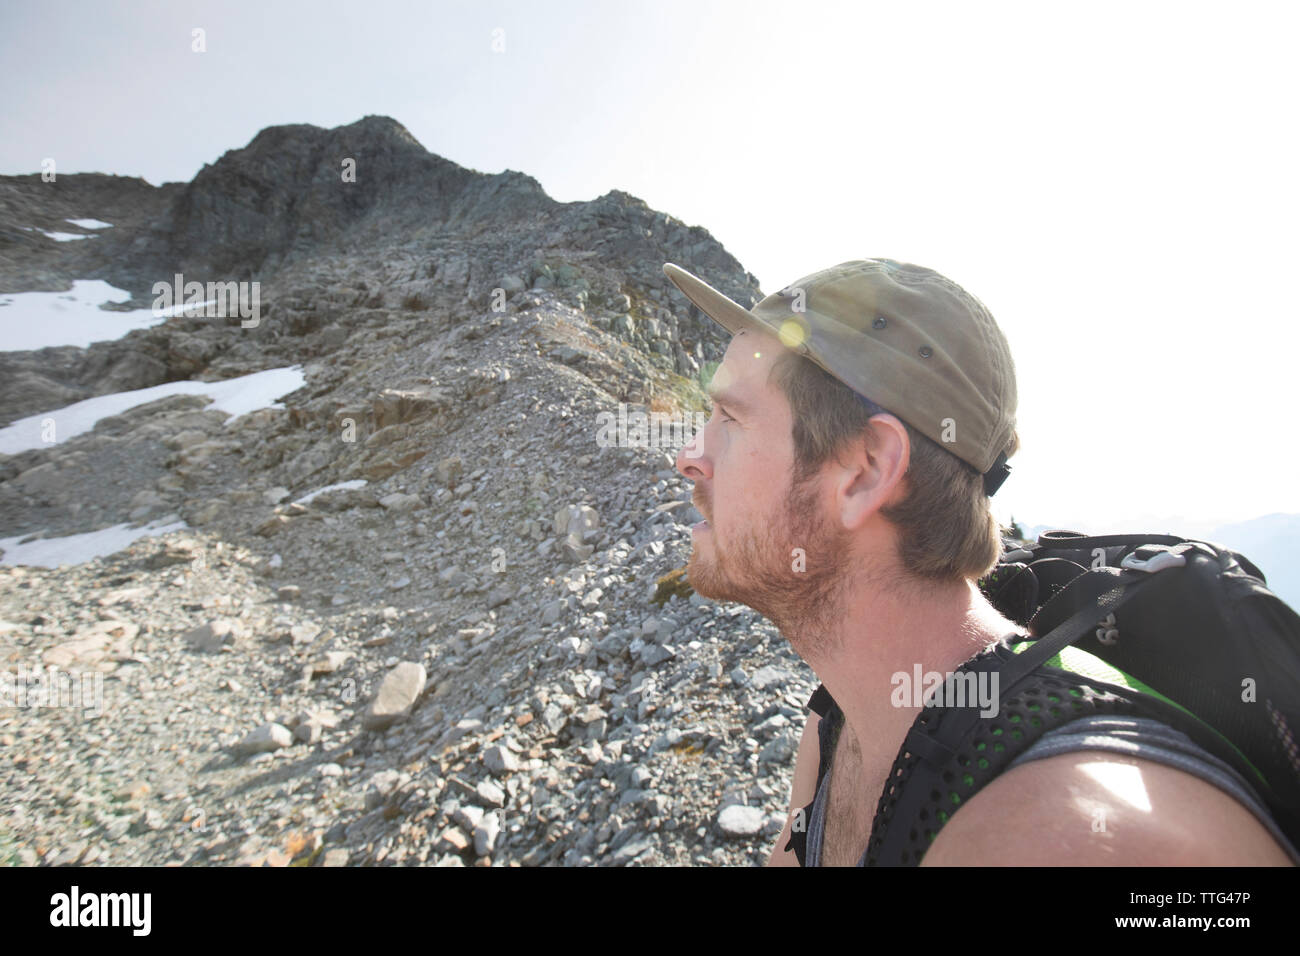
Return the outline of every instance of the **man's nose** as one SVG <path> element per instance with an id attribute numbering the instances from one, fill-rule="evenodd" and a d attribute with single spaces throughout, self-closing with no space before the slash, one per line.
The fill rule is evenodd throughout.
<path id="1" fill-rule="evenodd" d="M 696 432 L 692 440 L 684 445 L 678 452 L 676 457 L 675 466 L 679 473 L 688 479 L 694 481 L 708 477 L 708 468 L 706 459 L 703 454 L 703 447 L 704 429 Z"/>

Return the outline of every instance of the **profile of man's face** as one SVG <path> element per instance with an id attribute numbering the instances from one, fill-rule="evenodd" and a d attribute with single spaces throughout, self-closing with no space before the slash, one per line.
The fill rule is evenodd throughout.
<path id="1" fill-rule="evenodd" d="M 830 524 L 817 476 L 802 486 L 793 485 L 792 409 L 780 388 L 768 383 L 768 374 L 782 347 L 774 336 L 748 331 L 734 336 L 709 388 L 715 405 L 709 423 L 677 457 L 678 471 L 695 482 L 693 501 L 706 520 L 692 530 L 693 551 L 686 570 L 693 589 L 704 597 L 748 605 L 779 625 L 817 619 L 828 611 L 843 568 L 843 532 Z"/>

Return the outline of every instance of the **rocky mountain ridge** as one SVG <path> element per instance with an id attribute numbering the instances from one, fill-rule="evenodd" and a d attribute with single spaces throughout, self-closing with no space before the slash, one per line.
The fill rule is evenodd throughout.
<path id="1" fill-rule="evenodd" d="M 333 131 L 295 125 L 264 130 L 244 149 L 229 152 L 186 184 L 150 188 L 143 181 L 95 174 L 61 174 L 48 184 L 38 175 L 0 178 L 0 293 L 68 289 L 73 279 L 104 279 L 134 296 L 114 309 L 150 308 L 155 282 L 172 283 L 175 273 L 199 282 L 258 281 L 264 326 L 254 334 L 231 336 L 224 324 L 202 319 L 142 331 L 80 351 L 60 348 L 0 353 L 0 423 L 94 395 L 205 375 L 227 377 L 321 351 L 320 339 L 310 338 L 352 307 L 431 310 L 456 322 L 455 309 L 487 307 L 493 288 L 512 295 L 537 286 L 565 291 L 581 311 L 590 303 L 611 312 L 625 294 L 640 306 L 652 337 L 677 322 L 668 280 L 658 270 L 664 260 L 703 270 L 738 301 L 757 301 L 757 283 L 703 228 L 687 226 L 617 190 L 591 202 L 555 203 L 532 178 L 510 171 L 493 176 L 467 170 L 423 150 L 400 124 L 387 118 L 369 117 Z M 42 234 L 80 216 L 115 223 L 82 242 L 55 242 Z M 686 352 L 720 343 L 718 332 L 687 303 L 688 328 L 681 337 Z M 340 163 L 356 158 L 357 182 L 343 182 Z M 670 349 L 678 373 L 695 372 Z"/>

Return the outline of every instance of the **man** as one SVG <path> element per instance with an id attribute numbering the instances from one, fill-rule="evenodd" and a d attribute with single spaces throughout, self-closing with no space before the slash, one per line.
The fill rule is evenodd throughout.
<path id="1" fill-rule="evenodd" d="M 769 865 L 799 865 L 792 835 L 806 840 L 809 865 L 863 865 L 877 805 L 899 748 L 921 707 L 896 695 L 896 674 L 949 672 L 1019 629 L 987 603 L 974 582 L 996 564 L 1001 540 L 987 500 L 1009 471 L 1005 461 L 1017 450 L 1015 372 L 1007 342 L 983 304 L 937 272 L 888 260 L 850 261 L 808 276 L 747 310 L 671 262 L 663 270 L 693 303 L 734 335 L 710 386 L 713 417 L 677 457 L 678 471 L 695 482 L 694 502 L 705 520 L 692 529 L 691 584 L 702 596 L 745 603 L 770 619 L 823 682 L 811 705 L 838 726 L 819 781 L 819 713 L 810 713 L 796 761 L 789 820 L 771 853 Z M 1248 809 L 1249 797 L 1199 769 L 1203 751 L 1171 760 L 1159 747 L 1092 749 L 1092 744 L 1015 764 L 954 811 L 924 852 L 923 865 L 1228 865 L 1289 863 L 1294 852 L 1267 819 Z"/>

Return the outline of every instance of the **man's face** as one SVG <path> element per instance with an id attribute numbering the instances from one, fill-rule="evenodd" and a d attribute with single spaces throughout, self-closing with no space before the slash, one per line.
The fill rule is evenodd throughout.
<path id="1" fill-rule="evenodd" d="M 792 486 L 793 443 L 791 410 L 782 390 L 766 380 L 781 347 L 776 337 L 748 331 L 734 336 L 709 388 L 715 404 L 709 423 L 677 456 L 677 470 L 696 483 L 693 501 L 706 520 L 692 529 L 693 550 L 687 569 L 692 587 L 704 597 L 740 602 L 754 608 L 786 631 L 786 624 L 816 624 L 831 612 L 843 568 L 845 533 L 826 519 L 827 504 L 820 498 L 821 481 L 816 477 L 798 488 Z"/>

